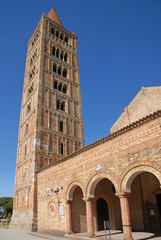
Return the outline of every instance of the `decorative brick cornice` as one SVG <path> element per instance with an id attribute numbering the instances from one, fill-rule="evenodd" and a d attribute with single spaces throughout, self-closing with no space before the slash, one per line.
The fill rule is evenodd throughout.
<path id="1" fill-rule="evenodd" d="M 132 124 L 125 126 L 127 127 L 122 128 L 119 130 L 107 136 L 100 139 L 95 142 L 90 144 L 75 152 L 55 162 L 50 165 L 44 167 L 38 170 L 37 173 L 38 173 L 51 167 L 65 161 L 82 153 L 105 142 L 109 141 L 123 134 L 141 126 L 158 118 L 161 117 L 161 110 L 158 110 L 152 114 L 148 115 L 143 118 L 138 120 L 138 121 L 132 123 Z"/>

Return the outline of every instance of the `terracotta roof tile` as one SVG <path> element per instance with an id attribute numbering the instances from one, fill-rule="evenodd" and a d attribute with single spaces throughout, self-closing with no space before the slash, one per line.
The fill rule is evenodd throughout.
<path id="1" fill-rule="evenodd" d="M 52 7 L 52 8 L 48 14 L 48 16 L 50 19 L 58 24 L 63 27 L 63 25 L 54 7 Z"/>

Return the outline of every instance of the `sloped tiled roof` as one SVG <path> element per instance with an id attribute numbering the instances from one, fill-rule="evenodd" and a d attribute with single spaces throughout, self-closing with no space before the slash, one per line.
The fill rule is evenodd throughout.
<path id="1" fill-rule="evenodd" d="M 54 7 L 53 6 L 48 14 L 48 17 L 53 21 L 60 25 L 62 28 L 63 26 L 63 25 Z"/>

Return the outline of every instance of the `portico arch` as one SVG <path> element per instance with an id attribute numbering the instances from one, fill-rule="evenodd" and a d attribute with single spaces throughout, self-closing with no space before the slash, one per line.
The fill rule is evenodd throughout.
<path id="1" fill-rule="evenodd" d="M 158 208 L 161 202 L 160 200 L 161 192 L 160 188 L 161 184 L 161 173 L 158 165 L 155 163 L 146 162 L 146 164 L 143 162 L 139 162 L 139 166 L 135 164 L 128 169 L 125 173 L 123 177 L 122 182 L 120 186 L 120 192 L 128 196 L 129 212 L 129 216 L 131 224 L 133 230 L 150 231 L 159 231 L 161 223 L 160 218 L 160 211 Z M 122 213 L 124 216 L 124 208 Z"/>
<path id="2" fill-rule="evenodd" d="M 148 172 L 153 174 L 158 180 L 161 186 L 161 172 L 159 171 L 155 168 L 147 165 L 146 166 L 144 165 L 140 165 L 142 166 L 137 166 L 133 167 L 127 172 L 125 174 L 122 181 L 121 186 L 121 192 L 131 192 L 131 185 L 136 176 L 137 176 L 142 173 L 144 172 Z"/>
<path id="3" fill-rule="evenodd" d="M 67 189 L 66 196 L 66 204 L 67 220 L 66 225 L 67 223 L 67 232 L 70 233 L 75 232 L 73 233 L 87 232 L 86 221 L 86 210 L 85 201 L 83 200 L 85 195 L 84 193 L 84 191 L 85 193 L 83 184 L 77 181 L 74 181 L 70 183 Z"/>
<path id="4" fill-rule="evenodd" d="M 91 178 L 89 181 L 87 185 L 86 192 L 86 197 L 89 198 L 93 198 L 94 196 L 94 192 L 97 185 L 102 179 L 106 179 L 110 180 L 113 184 L 115 188 L 116 192 L 118 188 L 118 186 L 117 177 L 113 175 L 113 176 L 107 173 L 100 172 L 102 173 L 98 173 L 96 174 L 92 177 Z"/>
<path id="5" fill-rule="evenodd" d="M 121 227 L 121 215 L 119 198 L 116 197 L 115 193 L 117 190 L 119 185 L 119 181 L 115 175 L 104 172 L 99 172 L 92 176 L 88 181 L 87 187 L 86 190 L 86 198 L 91 199 L 92 199 L 92 209 L 94 228 L 95 231 L 99 231 L 102 227 L 101 228 L 98 226 L 102 226 L 104 220 L 110 220 L 110 225 L 112 229 L 120 229 Z M 99 217 L 102 212 L 101 208 L 99 208 L 99 201 L 105 202 L 107 206 L 108 210 L 108 214 L 105 214 L 106 216 Z"/>
<path id="6" fill-rule="evenodd" d="M 83 184 L 77 181 L 72 181 L 74 182 L 71 182 L 67 188 L 66 197 L 67 200 L 73 200 L 73 194 L 76 188 L 79 187 L 81 188 L 83 194 L 83 198 L 85 196 L 85 192 Z"/>

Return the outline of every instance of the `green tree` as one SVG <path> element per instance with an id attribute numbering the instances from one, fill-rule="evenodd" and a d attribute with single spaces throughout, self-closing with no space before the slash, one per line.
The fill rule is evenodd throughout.
<path id="1" fill-rule="evenodd" d="M 12 212 L 13 204 L 13 199 L 9 199 L 11 200 L 5 204 L 4 207 L 5 215 L 6 215 L 10 214 L 11 216 Z"/>
<path id="2" fill-rule="evenodd" d="M 13 198 L 9 197 L 4 197 L 0 198 L 0 207 L 3 207 L 5 212 L 5 215 L 12 214 L 13 202 Z"/>

